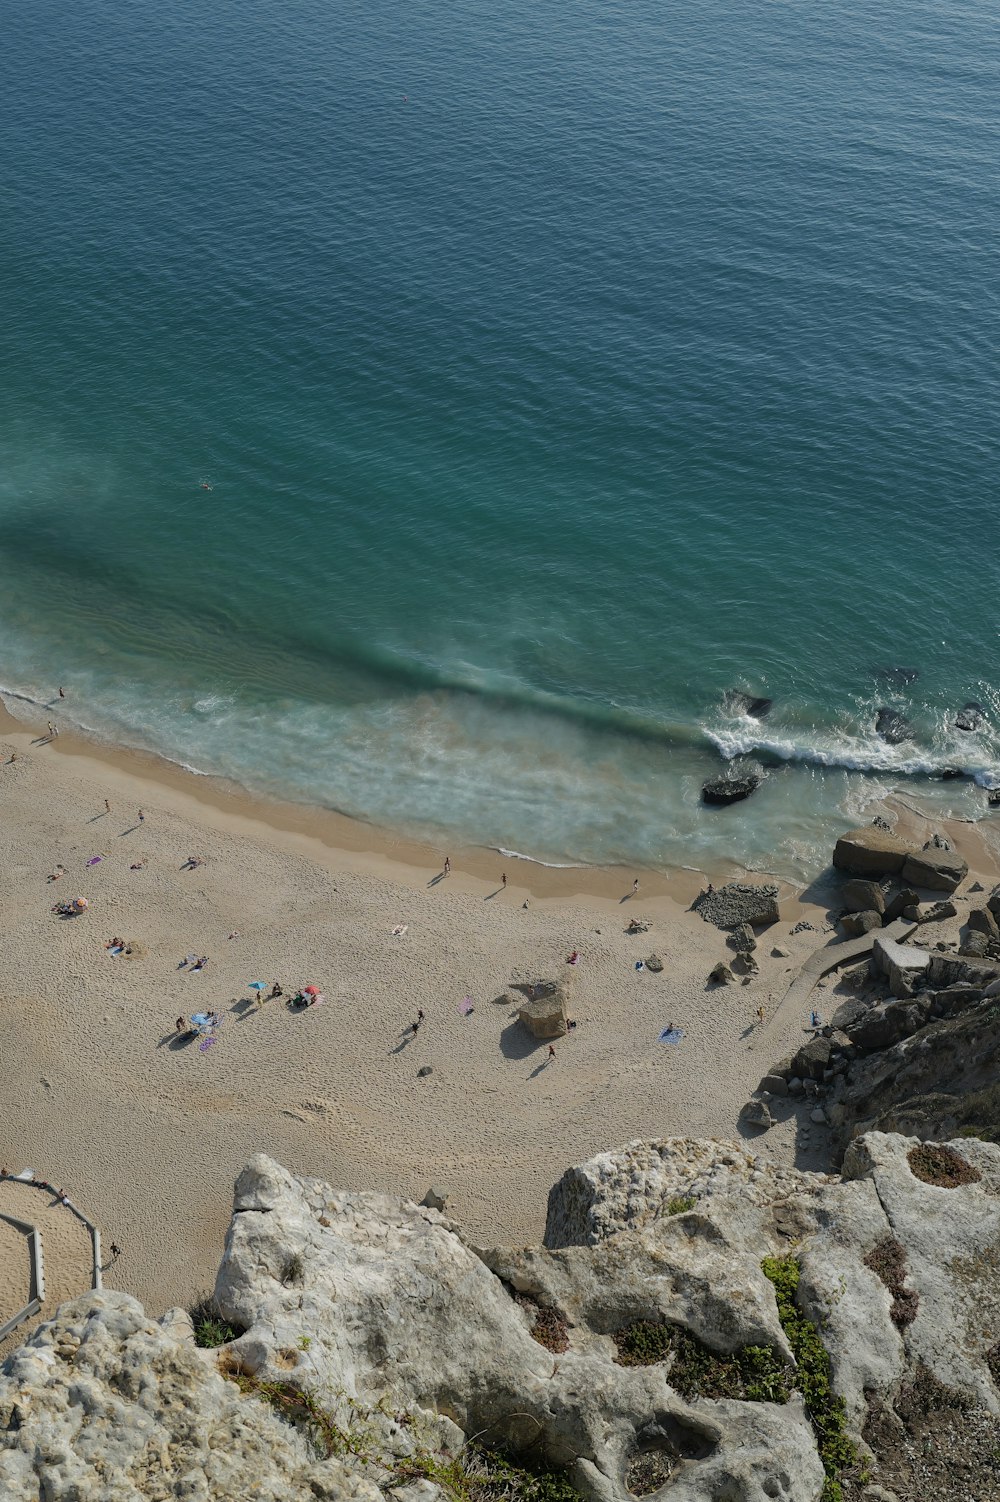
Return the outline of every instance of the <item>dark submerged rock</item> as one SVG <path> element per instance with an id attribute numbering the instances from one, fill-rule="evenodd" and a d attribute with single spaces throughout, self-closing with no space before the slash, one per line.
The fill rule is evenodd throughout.
<path id="1" fill-rule="evenodd" d="M 890 745 L 900 744 L 912 738 L 912 728 L 905 716 L 887 706 L 883 706 L 878 709 L 875 730 Z"/>
<path id="2" fill-rule="evenodd" d="M 956 715 L 955 727 L 966 732 L 971 732 L 978 729 L 986 717 L 986 711 L 982 705 L 974 701 L 968 701 Z"/>
<path id="3" fill-rule="evenodd" d="M 897 666 L 884 666 L 872 668 L 873 675 L 880 681 L 898 687 L 904 687 L 915 681 L 919 676 L 919 669 Z"/>
<path id="4" fill-rule="evenodd" d="M 746 715 L 756 719 L 760 719 L 766 716 L 773 706 L 773 698 L 753 696 L 737 690 L 729 690 L 724 696 L 724 706 L 729 713 Z"/>

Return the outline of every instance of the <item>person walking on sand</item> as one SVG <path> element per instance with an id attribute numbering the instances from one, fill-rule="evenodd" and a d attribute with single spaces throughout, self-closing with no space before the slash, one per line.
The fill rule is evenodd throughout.
<path id="1" fill-rule="evenodd" d="M 450 875 L 451 867 L 450 857 L 446 855 L 443 868 L 443 874 L 446 876 Z"/>
<path id="2" fill-rule="evenodd" d="M 501 874 L 501 884 L 502 888 L 506 889 L 507 883 L 507 878 L 506 873 L 504 870 Z"/>
<path id="3" fill-rule="evenodd" d="M 637 876 L 633 881 L 632 894 L 634 896 L 638 894 L 639 886 L 639 880 Z"/>
<path id="4" fill-rule="evenodd" d="M 104 801 L 106 813 L 109 814 L 111 813 L 111 806 L 109 800 L 105 799 Z"/>
<path id="5" fill-rule="evenodd" d="M 144 823 L 145 817 L 144 811 L 140 808 L 138 811 L 138 820 L 139 824 Z"/>
<path id="6" fill-rule="evenodd" d="M 422 1008 L 418 1008 L 417 1019 L 418 1024 L 422 1023 L 425 1019 L 425 1013 Z"/>
<path id="7" fill-rule="evenodd" d="M 112 1242 L 110 1245 L 110 1253 L 113 1260 L 117 1260 L 122 1254 L 122 1250 L 116 1243 Z"/>
<path id="8" fill-rule="evenodd" d="M 757 1009 L 756 1014 L 758 1025 L 762 1027 L 765 1021 L 765 1010 L 762 1004 Z"/>
<path id="9" fill-rule="evenodd" d="M 555 1046 L 550 1043 L 548 1049 L 546 1063 L 555 1060 L 556 1056 Z"/>
<path id="10" fill-rule="evenodd" d="M 52 738 L 56 735 L 56 731 L 53 724 L 50 720 L 47 724 L 47 728 L 49 737 Z"/>

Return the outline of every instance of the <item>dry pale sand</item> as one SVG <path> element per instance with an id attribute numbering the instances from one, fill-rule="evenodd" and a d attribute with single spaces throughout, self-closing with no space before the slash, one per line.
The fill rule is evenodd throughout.
<path id="1" fill-rule="evenodd" d="M 497 889 L 502 861 L 484 852 L 451 851 L 453 874 L 439 881 L 442 855 L 324 813 L 265 805 L 147 758 L 61 738 L 44 745 L 9 715 L 0 724 L 0 883 L 3 917 L 0 1159 L 15 1171 L 27 1164 L 68 1192 L 124 1251 L 106 1281 L 137 1294 L 154 1314 L 212 1284 L 228 1220 L 234 1175 L 256 1149 L 340 1186 L 421 1197 L 432 1182 L 451 1191 L 453 1211 L 471 1236 L 485 1241 L 536 1241 L 543 1227 L 547 1190 L 567 1165 L 630 1139 L 678 1134 L 734 1137 L 737 1112 L 769 1061 L 801 1043 L 803 1018 L 778 1011 L 761 1033 L 751 1027 L 757 1006 L 777 1002 L 804 958 L 825 938 L 825 906 L 787 897 L 781 922 L 758 942 L 761 975 L 749 985 L 707 990 L 707 971 L 728 952 L 724 936 L 685 907 L 702 881 L 697 875 L 641 873 L 640 895 L 630 898 L 632 873 L 559 871 L 508 861 L 508 888 Z M 572 948 L 580 950 L 573 1009 L 578 1025 L 550 1065 L 497 998 L 517 979 L 559 975 Z M 325 1004 L 294 1015 L 280 1001 L 248 1006 L 248 981 L 278 979 L 287 990 L 313 980 L 326 992 Z M 177 1046 L 176 1016 L 210 1008 L 225 1017 L 214 1047 Z M 824 1143 L 804 1146 L 790 1128 L 764 1138 L 759 1150 L 821 1167 Z M 88 897 L 89 911 L 70 921 L 51 915 L 52 902 L 78 894 Z M 137 957 L 113 959 L 103 946 L 115 934 L 137 943 Z M 662 975 L 634 971 L 634 962 L 656 950 L 666 961 Z M 651 933 L 629 938 L 622 930 L 632 911 L 651 920 Z M 658 1045 L 657 1034 L 669 1022 L 685 1030 L 680 1047 Z M 189 952 L 211 957 L 202 974 L 177 968 Z M 427 1020 L 413 1041 L 405 1033 L 420 1007 Z M 821 931 L 790 935 L 802 915 Z M 50 886 L 45 876 L 59 861 L 68 875 Z M 181 869 L 190 854 L 206 857 L 198 870 Z M 770 956 L 775 941 L 791 950 L 788 959 Z"/>
<path id="2" fill-rule="evenodd" d="M 41 1315 L 19 1326 L 0 1346 L 0 1358 L 23 1342 L 38 1323 L 60 1303 L 92 1287 L 93 1251 L 89 1230 L 70 1208 L 59 1202 L 55 1193 L 8 1179 L 0 1180 L 0 1210 L 36 1227 L 41 1234 L 44 1265 L 45 1301 Z M 0 1263 L 0 1277 L 5 1289 L 1 1322 L 21 1309 L 28 1300 L 30 1277 L 29 1255 L 26 1238 L 22 1236 L 15 1243 L 5 1238 Z M 17 1167 L 34 1167 L 33 1163 Z"/>

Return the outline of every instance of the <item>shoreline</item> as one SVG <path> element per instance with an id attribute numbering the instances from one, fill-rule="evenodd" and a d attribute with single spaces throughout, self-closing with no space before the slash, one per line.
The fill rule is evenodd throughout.
<path id="1" fill-rule="evenodd" d="M 782 901 L 794 895 L 796 884 L 777 874 L 758 869 L 750 872 L 736 862 L 701 867 L 679 866 L 663 869 L 547 864 L 526 855 L 502 854 L 482 845 L 435 847 L 428 842 L 389 830 L 328 808 L 264 796 L 213 774 L 190 770 L 152 751 L 112 744 L 75 729 L 62 730 L 54 741 L 44 741 L 45 717 L 43 708 L 19 699 L 32 713 L 23 719 L 13 713 L 0 694 L 0 735 L 21 755 L 33 749 L 107 768 L 116 778 L 128 778 L 137 805 L 165 796 L 204 819 L 218 822 L 218 827 L 259 837 L 263 831 L 290 851 L 308 855 L 333 870 L 341 870 L 348 859 L 362 869 L 420 890 L 440 870 L 445 854 L 452 855 L 450 885 L 461 888 L 464 881 L 495 887 L 501 871 L 508 869 L 508 890 L 535 901 L 592 901 L 602 906 L 622 901 L 631 891 L 632 878 L 639 875 L 641 900 L 648 903 L 666 897 L 687 907 L 708 880 L 717 885 L 746 877 L 777 883 Z M 58 701 L 49 708 L 57 716 Z"/>

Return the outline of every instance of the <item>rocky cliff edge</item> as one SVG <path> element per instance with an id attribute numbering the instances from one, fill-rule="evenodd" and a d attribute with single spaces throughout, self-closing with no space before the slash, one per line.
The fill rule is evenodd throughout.
<path id="1" fill-rule="evenodd" d="M 667 1502 L 834 1502 L 841 1498 L 986 1498 L 1000 1494 L 1000 1148 L 971 1138 L 938 1145 L 872 1132 L 851 1143 L 839 1177 L 774 1169 L 739 1147 L 681 1139 L 632 1145 L 570 1170 L 551 1192 L 545 1246 L 521 1250 L 472 1248 L 443 1213 L 379 1195 L 341 1193 L 257 1155 L 241 1174 L 214 1300 L 231 1341 L 200 1350 L 188 1315 L 176 1310 L 155 1323 L 126 1295 L 98 1292 L 67 1303 L 0 1369 L 0 1495 L 12 1502 L 132 1502 L 183 1497 L 191 1502 L 296 1502 L 357 1497 L 365 1502 L 490 1502 L 523 1495 L 617 1502 L 657 1494 Z M 537 1475 L 502 1470 L 500 1451 Z"/>

